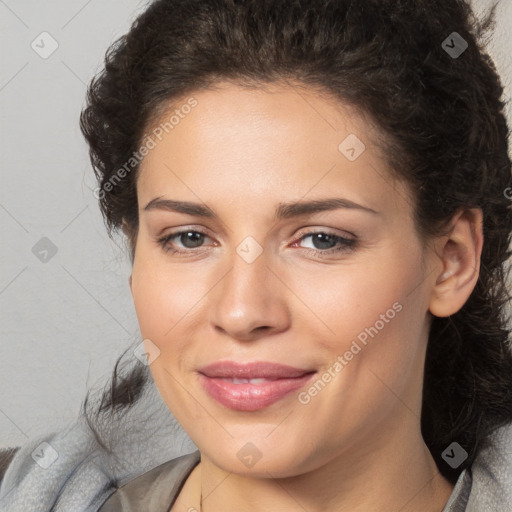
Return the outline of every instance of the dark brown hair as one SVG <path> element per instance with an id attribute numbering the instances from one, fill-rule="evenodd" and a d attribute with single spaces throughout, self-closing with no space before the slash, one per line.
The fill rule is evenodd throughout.
<path id="1" fill-rule="evenodd" d="M 510 299 L 506 284 L 512 225 L 510 202 L 505 191 L 512 186 L 507 124 L 504 115 L 503 89 L 493 62 L 486 52 L 484 37 L 492 27 L 497 3 L 480 22 L 464 0 L 156 0 L 133 22 L 131 29 L 107 50 L 104 69 L 91 81 L 80 121 L 99 186 L 99 204 L 110 236 L 124 224 L 133 262 L 138 224 L 136 185 L 137 164 L 114 183 L 113 178 L 138 150 L 158 117 L 177 99 L 227 80 L 241 85 L 256 86 L 287 80 L 324 91 L 369 116 L 385 136 L 385 155 L 395 176 L 407 183 L 414 197 L 415 222 L 419 233 L 426 239 L 442 234 L 457 211 L 477 207 L 484 211 L 484 242 L 479 279 L 473 292 L 461 310 L 447 318 L 433 317 L 426 356 L 421 424 L 423 437 L 442 474 L 452 482 L 473 460 L 495 429 L 512 421 L 512 362 L 505 307 Z M 103 413 L 124 410 L 136 401 L 150 376 L 141 363 L 118 375 L 120 356 L 111 383 L 90 421 L 92 429 Z M 470 454 L 458 470 L 453 470 L 441 459 L 441 453 L 454 440 Z M 455 37 L 469 45 L 460 56 L 449 52 L 443 42 L 448 40 L 453 47 Z"/>

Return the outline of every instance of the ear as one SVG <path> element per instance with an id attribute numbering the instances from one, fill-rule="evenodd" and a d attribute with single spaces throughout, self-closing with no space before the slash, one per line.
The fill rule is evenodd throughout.
<path id="1" fill-rule="evenodd" d="M 125 218 L 123 216 L 122 223 L 122 230 L 125 235 L 129 237 L 129 233 L 130 233 L 128 228 L 128 224 Z"/>
<path id="2" fill-rule="evenodd" d="M 125 218 L 123 218 L 122 221 L 122 230 L 126 237 L 127 236 L 129 240 L 131 236 L 131 231 L 128 226 L 128 224 Z M 129 286 L 132 293 L 133 295 L 132 286 L 132 275 L 130 275 L 129 278 Z"/>
<path id="3" fill-rule="evenodd" d="M 441 237 L 436 243 L 437 248 L 436 252 L 441 264 L 441 269 L 436 276 L 436 281 L 431 293 L 429 311 L 436 317 L 447 317 L 454 314 L 461 309 L 471 294 L 478 280 L 480 267 L 480 261 L 483 244 L 483 218 L 482 209 L 476 208 L 458 212 L 452 222 L 452 227 L 449 233 Z"/>

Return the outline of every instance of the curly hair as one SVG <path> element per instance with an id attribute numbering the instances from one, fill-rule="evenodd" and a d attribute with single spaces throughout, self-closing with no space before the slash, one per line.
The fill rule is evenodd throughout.
<path id="1" fill-rule="evenodd" d="M 252 87 L 288 80 L 326 93 L 368 115 L 384 135 L 384 153 L 393 176 L 408 184 L 413 197 L 416 229 L 424 241 L 444 233 L 456 211 L 477 207 L 483 211 L 484 244 L 478 281 L 469 299 L 457 313 L 447 318 L 432 317 L 425 364 L 421 423 L 422 435 L 441 473 L 454 484 L 461 471 L 470 466 L 495 429 L 512 421 L 512 358 L 506 316 L 510 296 L 507 288 L 512 224 L 510 201 L 505 191 L 512 186 L 507 124 L 504 113 L 503 89 L 493 61 L 486 52 L 484 36 L 493 28 L 497 2 L 480 21 L 465 0 L 156 0 L 133 22 L 129 32 L 114 42 L 106 52 L 104 69 L 93 78 L 88 87 L 86 104 L 79 123 L 90 149 L 90 158 L 99 186 L 96 195 L 109 235 L 122 227 L 129 243 L 131 262 L 134 257 L 138 227 L 136 184 L 138 161 L 134 156 L 156 121 L 188 94 L 213 87 L 221 80 Z M 94 415 L 123 409 L 136 402 L 149 378 L 141 364 L 119 376 L 117 369 Z M 450 468 L 441 458 L 442 451 L 455 440 L 468 452 L 468 459 L 457 469 Z M 442 43 L 451 37 L 466 41 L 467 47 L 461 55 L 450 54 Z M 87 418 L 87 397 L 82 408 Z"/>

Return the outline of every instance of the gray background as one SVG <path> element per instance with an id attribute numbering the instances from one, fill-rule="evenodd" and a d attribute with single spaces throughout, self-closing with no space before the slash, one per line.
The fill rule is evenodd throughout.
<path id="1" fill-rule="evenodd" d="M 0 0 L 0 89 L 1 135 L 0 167 L 2 174 L 0 196 L 0 305 L 2 328 L 0 351 L 0 447 L 22 445 L 26 439 L 73 420 L 88 389 L 102 387 L 109 378 L 115 361 L 125 348 L 141 340 L 128 283 L 130 265 L 124 242 L 119 236 L 114 243 L 107 236 L 93 191 L 96 186 L 85 143 L 79 129 L 78 119 L 85 100 L 86 84 L 101 67 L 106 49 L 118 37 L 127 31 L 131 22 L 147 6 L 144 0 L 51 0 Z M 512 81 L 512 1 L 502 0 L 496 36 L 489 44 L 489 50 L 507 87 L 505 92 L 509 98 Z M 33 248 L 45 236 L 58 249 L 53 257 L 33 254 Z M 52 41 L 41 32 L 48 32 L 59 46 L 47 59 L 40 55 L 51 48 Z M 474 1 L 477 13 L 489 5 L 488 0 Z M 38 44 L 38 53 L 30 46 Z"/>

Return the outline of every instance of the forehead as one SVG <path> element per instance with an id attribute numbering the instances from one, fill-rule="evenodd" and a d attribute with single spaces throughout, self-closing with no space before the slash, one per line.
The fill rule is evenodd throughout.
<path id="1" fill-rule="evenodd" d="M 267 85 L 263 88 L 249 88 L 229 83 L 221 83 L 213 90 L 196 91 L 169 104 L 169 109 L 146 133 L 154 138 L 155 145 L 142 161 L 138 178 L 138 194 L 143 195 L 141 202 L 162 194 L 167 186 L 170 191 L 179 190 L 195 200 L 190 192 L 200 192 L 222 199 L 244 191 L 248 197 L 274 199 L 285 191 L 293 198 L 336 190 L 350 194 L 352 199 L 381 205 L 386 194 L 389 199 L 397 185 L 387 171 L 387 164 L 378 143 L 381 135 L 367 117 L 354 108 L 318 91 L 293 85 Z M 192 108 L 183 106 L 194 104 Z"/>
<path id="2" fill-rule="evenodd" d="M 218 82 L 210 89 L 197 91 L 173 100 L 159 108 L 160 117 L 152 120 L 152 126 L 146 132 L 159 130 L 158 139 L 172 133 L 177 137 L 194 137 L 202 146 L 214 139 L 216 143 L 228 137 L 237 138 L 246 137 L 270 138 L 277 134 L 286 136 L 285 142 L 291 141 L 295 136 L 302 144 L 312 140 L 317 146 L 321 139 L 324 147 L 329 144 L 337 150 L 339 135 L 357 133 L 368 144 L 373 144 L 383 136 L 366 115 L 356 108 L 335 98 L 325 90 L 311 88 L 302 84 L 284 83 L 273 83 L 249 87 L 229 82 Z M 189 105 L 193 99 L 194 105 L 191 109 Z"/>

